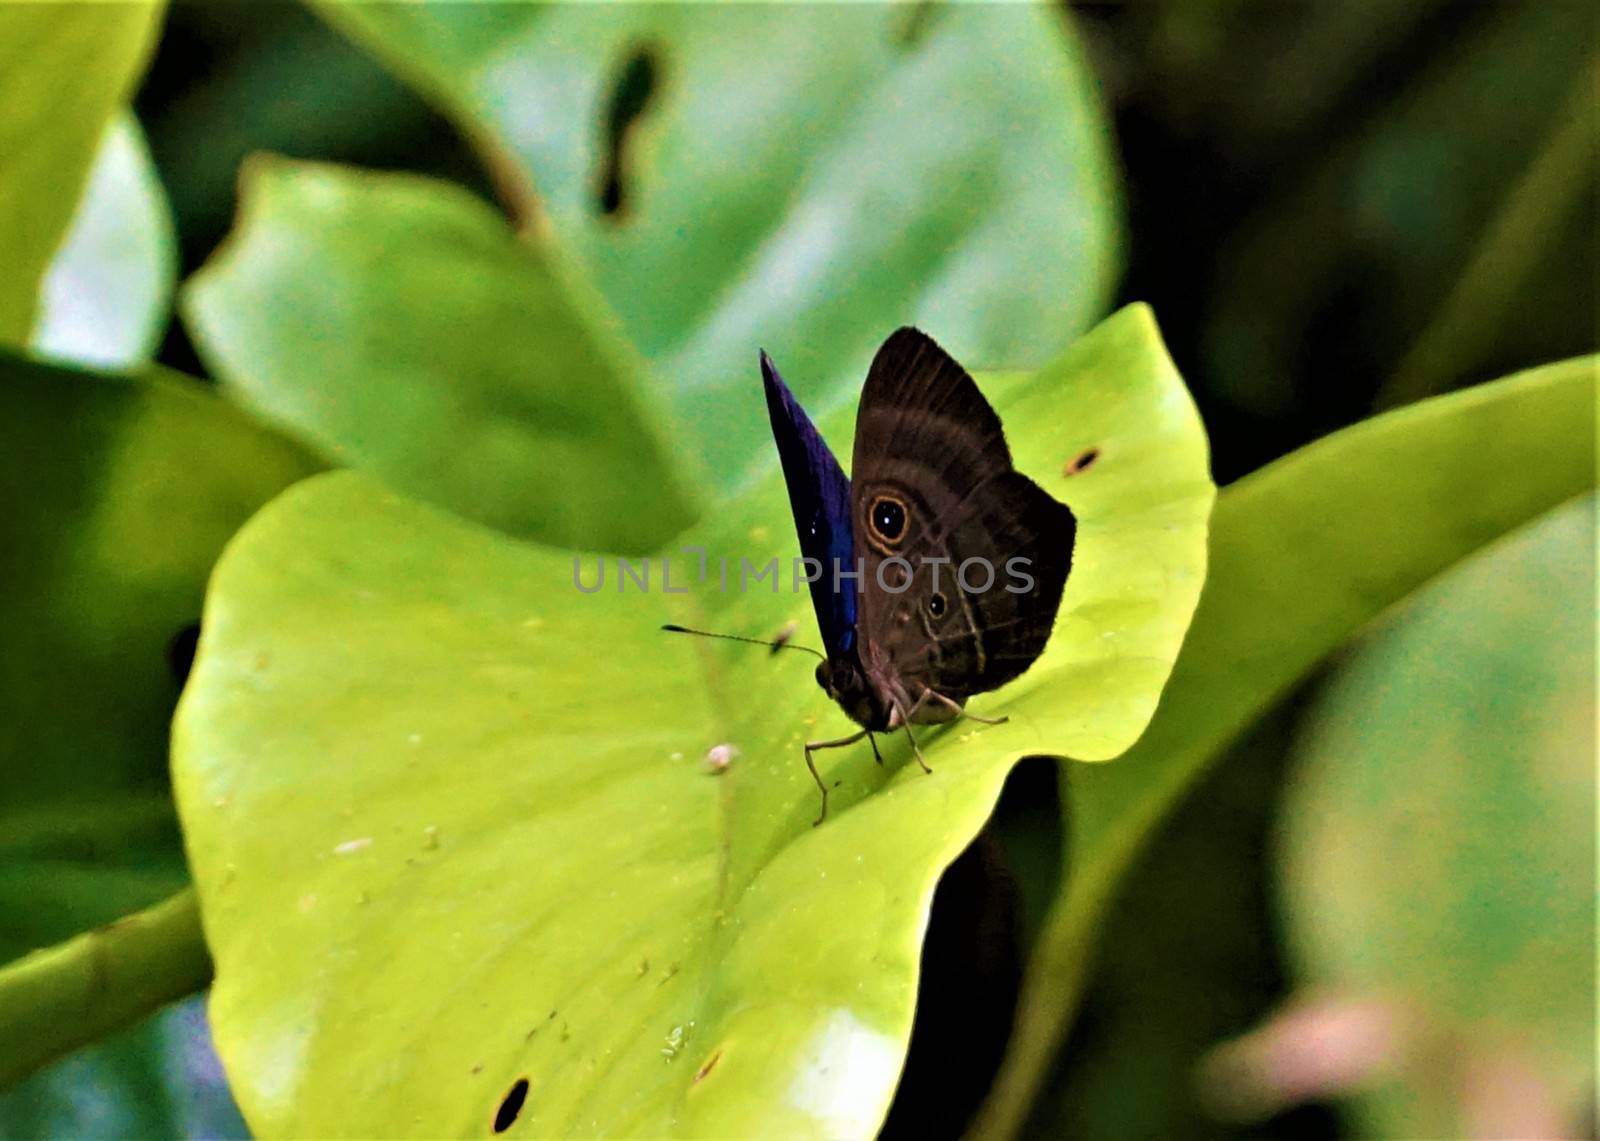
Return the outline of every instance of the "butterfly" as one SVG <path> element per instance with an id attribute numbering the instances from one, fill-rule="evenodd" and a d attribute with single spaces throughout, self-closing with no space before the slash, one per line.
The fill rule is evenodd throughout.
<path id="1" fill-rule="evenodd" d="M 903 729 L 923 770 L 929 771 L 910 726 L 960 719 L 997 723 L 965 712 L 967 699 L 1017 678 L 1039 657 L 1048 641 L 1071 565 L 1077 527 L 1073 513 L 1015 468 L 998 418 L 969 375 L 931 337 L 905 326 L 888 337 L 871 362 L 858 407 L 851 479 L 845 473 L 766 353 L 759 354 L 767 405 L 825 651 L 816 681 L 861 729 L 850 736 L 805 744 L 805 761 L 823 796 L 817 825 L 826 818 L 828 790 L 816 768 L 814 753 L 868 739 L 880 763 L 875 734 Z"/>

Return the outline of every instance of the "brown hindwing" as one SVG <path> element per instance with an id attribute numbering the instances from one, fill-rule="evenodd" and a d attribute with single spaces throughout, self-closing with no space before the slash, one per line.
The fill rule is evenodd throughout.
<path id="1" fill-rule="evenodd" d="M 866 574 L 858 623 L 865 643 L 885 653 L 897 678 L 913 698 L 925 687 L 957 701 L 998 686 L 1022 673 L 1041 653 L 1049 637 L 1071 562 L 1076 527 L 1072 512 L 1014 469 L 998 418 L 968 374 L 924 334 L 903 328 L 888 339 L 872 364 L 861 400 L 852 468 L 852 527 Z M 896 557 L 910 564 L 909 587 L 897 590 L 906 574 Z"/>

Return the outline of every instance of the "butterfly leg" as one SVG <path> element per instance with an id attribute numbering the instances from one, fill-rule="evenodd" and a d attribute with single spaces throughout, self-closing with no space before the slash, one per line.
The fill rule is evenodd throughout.
<path id="1" fill-rule="evenodd" d="M 931 691 L 925 689 L 914 703 L 909 711 L 904 711 L 897 703 L 894 707 L 899 723 L 899 727 L 903 728 L 910 743 L 916 760 L 925 773 L 931 774 L 932 770 L 928 765 L 910 728 L 911 720 L 923 705 Z"/>
<path id="2" fill-rule="evenodd" d="M 925 689 L 923 693 L 923 700 L 930 698 L 953 710 L 958 717 L 988 725 L 999 725 L 1007 722 L 1009 718 L 1005 716 L 994 718 L 981 717 L 970 713 L 963 706 L 951 699 L 930 689 Z"/>
<path id="3" fill-rule="evenodd" d="M 865 729 L 846 737 L 833 740 L 806 743 L 804 747 L 805 762 L 821 794 L 821 808 L 818 818 L 813 822 L 813 827 L 820 825 L 827 816 L 828 790 L 815 765 L 812 754 L 817 750 L 847 746 L 858 741 L 864 736 L 870 737 L 870 733 Z M 873 748 L 876 754 L 875 742 Z"/>
<path id="4" fill-rule="evenodd" d="M 911 745 L 914 757 L 924 772 L 931 775 L 932 770 L 925 760 L 915 737 L 912 733 L 908 721 L 903 727 L 905 731 L 907 738 Z"/>
<path id="5" fill-rule="evenodd" d="M 866 731 L 866 735 L 872 749 L 876 763 L 881 767 L 884 763 L 875 740 L 874 734 L 870 731 Z"/>

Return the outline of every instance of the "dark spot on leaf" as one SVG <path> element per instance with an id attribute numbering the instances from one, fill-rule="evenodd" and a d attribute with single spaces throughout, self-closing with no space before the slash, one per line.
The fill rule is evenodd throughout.
<path id="1" fill-rule="evenodd" d="M 722 1052 L 719 1048 L 699 1067 L 692 1080 L 692 1084 L 697 1083 L 704 1079 L 716 1065 L 720 1059 Z"/>
<path id="2" fill-rule="evenodd" d="M 174 679 L 180 686 L 186 683 L 195 657 L 200 631 L 199 622 L 192 622 L 179 629 L 168 642 L 166 649 L 166 658 L 169 669 Z"/>
<path id="3" fill-rule="evenodd" d="M 648 108 L 659 82 L 658 54 L 652 47 L 641 45 L 628 56 L 618 74 L 606 112 L 603 127 L 605 133 L 601 164 L 596 183 L 596 202 L 601 215 L 614 223 L 625 220 L 631 204 L 630 180 L 633 173 L 629 159 L 630 141 L 634 128 Z"/>
<path id="4" fill-rule="evenodd" d="M 1081 473 L 1097 461 L 1101 454 L 1099 447 L 1089 447 L 1067 462 L 1063 469 L 1063 475 L 1069 477 Z"/>
<path id="5" fill-rule="evenodd" d="M 912 4 L 897 6 L 893 10 L 898 21 L 893 34 L 895 45 L 903 52 L 908 52 L 916 48 L 925 38 L 937 14 L 937 5 L 931 0 L 920 0 Z"/>
<path id="6" fill-rule="evenodd" d="M 529 1087 L 527 1078 L 519 1078 L 504 1097 L 496 1113 L 493 1126 L 494 1133 L 503 1133 L 517 1120 L 525 1102 Z"/>

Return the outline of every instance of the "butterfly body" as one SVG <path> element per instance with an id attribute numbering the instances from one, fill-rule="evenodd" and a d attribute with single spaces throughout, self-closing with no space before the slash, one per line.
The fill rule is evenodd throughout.
<path id="1" fill-rule="evenodd" d="M 852 720 L 871 732 L 887 732 L 907 723 L 934 723 L 951 720 L 959 715 L 961 702 L 952 698 L 955 707 L 941 703 L 917 702 L 897 675 L 892 662 L 877 644 L 869 644 L 868 649 L 874 659 L 870 665 L 861 661 L 854 651 L 847 655 L 834 656 L 819 664 L 816 672 L 818 683 Z"/>
<path id="2" fill-rule="evenodd" d="M 962 717 L 966 700 L 1017 677 L 1040 655 L 1049 636 L 1071 562 L 1075 533 L 1074 515 L 1013 467 L 999 420 L 966 372 L 926 335 L 908 326 L 892 334 L 876 354 L 862 392 L 852 462 L 853 482 L 843 470 L 764 352 L 760 358 L 768 407 L 807 572 L 827 659 L 817 669 L 818 683 L 864 733 L 806 747 L 809 765 L 812 750 L 911 725 Z"/>

